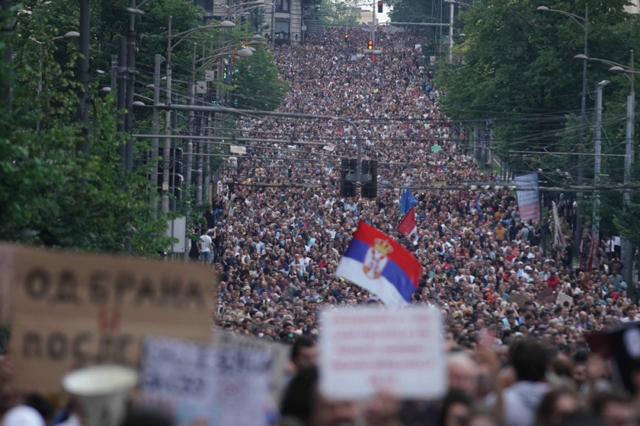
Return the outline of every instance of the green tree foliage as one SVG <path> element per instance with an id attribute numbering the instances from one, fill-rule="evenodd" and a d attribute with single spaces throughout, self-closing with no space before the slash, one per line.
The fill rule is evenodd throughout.
<path id="1" fill-rule="evenodd" d="M 387 0 L 383 2 L 393 11 L 390 14 L 391 21 L 400 22 L 414 22 L 418 23 L 423 22 L 439 22 L 440 14 L 441 1 L 437 0 Z"/>
<path id="2" fill-rule="evenodd" d="M 252 56 L 245 58 L 237 58 L 235 64 L 234 85 L 233 96 L 237 101 L 238 108 L 246 108 L 267 110 L 271 111 L 280 106 L 288 90 L 289 85 L 287 81 L 278 78 L 278 69 L 273 60 L 272 54 L 266 50 L 262 46 L 258 46 Z"/>
<path id="3" fill-rule="evenodd" d="M 343 1 L 322 0 L 318 9 L 318 16 L 324 26 L 345 26 L 349 27 L 358 25 L 360 17 L 360 13 L 356 9 L 357 2 L 353 0 Z"/>
<path id="4" fill-rule="evenodd" d="M 156 191 L 149 190 L 144 169 L 124 176 L 115 150 L 125 139 L 115 131 L 115 110 L 113 98 L 98 98 L 94 87 L 89 134 L 91 151 L 89 155 L 76 157 L 74 153 L 79 129 L 76 119 L 77 91 L 74 68 L 78 55 L 75 41 L 51 41 L 55 37 L 75 29 L 73 18 L 75 12 L 60 7 L 64 2 L 33 2 L 17 12 L 17 24 L 14 36 L 1 35 L 0 50 L 6 49 L 7 43 L 14 43 L 14 64 L 1 63 L 0 68 L 0 87 L 8 84 L 8 74 L 12 74 L 13 97 L 11 101 L 3 100 L 1 107 L 5 112 L 0 117 L 0 239 L 47 246 L 118 252 L 123 251 L 125 238 L 130 237 L 133 254 L 152 254 L 166 246 L 169 241 L 161 236 L 166 222 L 162 216 L 154 220 L 149 219 L 149 202 Z M 38 80 L 41 75 L 43 88 L 38 94 Z M 60 19 L 56 19 L 55 13 L 60 13 Z M 3 20 L 13 17 L 4 15 Z"/>
<path id="5" fill-rule="evenodd" d="M 91 2 L 91 99 L 88 155 L 75 156 L 75 145 L 80 131 L 76 115 L 79 87 L 77 80 L 78 41 L 59 37 L 70 31 L 78 31 L 79 10 L 78 2 L 25 0 L 9 14 L 0 16 L 0 24 L 16 19 L 14 34 L 0 32 L 0 54 L 4 53 L 9 43 L 14 47 L 13 63 L 0 62 L 0 88 L 13 88 L 13 98 L 0 100 L 0 170 L 0 239 L 56 247 L 117 252 L 125 251 L 125 241 L 130 241 L 132 254 L 151 255 L 168 247 L 170 240 L 163 236 L 169 216 L 158 212 L 153 216 L 151 206 L 158 203 L 156 184 L 149 182 L 148 141 L 134 141 L 135 171 L 125 175 L 116 149 L 125 142 L 126 135 L 116 132 L 118 115 L 114 90 L 108 95 L 101 94 L 99 88 L 110 85 L 110 73 L 98 74 L 97 69 L 110 70 L 111 55 L 117 54 L 119 36 L 128 34 L 129 14 L 125 8 L 131 4 L 126 0 L 97 0 Z M 172 33 L 176 34 L 202 25 L 200 8 L 182 0 L 154 0 L 145 6 L 145 14 L 136 18 L 137 58 L 136 93 L 152 98 L 152 90 L 146 87 L 152 80 L 155 53 L 166 55 L 168 23 L 172 15 Z M 239 75 L 236 82 L 249 89 L 242 95 L 247 105 L 274 110 L 280 103 L 288 86 L 278 78 L 272 56 L 260 47 L 252 58 L 238 61 L 239 72 L 246 74 L 246 81 Z M 213 55 L 234 47 L 225 42 L 220 29 L 206 29 L 191 36 L 173 50 L 171 64 L 175 80 L 187 80 L 191 75 L 194 43 L 198 43 L 197 54 Z M 137 110 L 134 131 L 149 132 L 151 111 Z M 195 220 L 201 213 L 200 206 L 189 207 L 191 197 L 187 194 L 179 204 L 179 211 L 192 211 Z M 238 25 L 232 35 L 248 40 L 253 33 Z M 188 91 L 176 81 L 175 91 L 183 97 Z M 186 120 L 180 119 L 178 131 L 185 127 Z"/>
<path id="6" fill-rule="evenodd" d="M 602 151 L 607 154 L 623 154 L 625 106 L 629 85 L 625 76 L 614 77 L 607 72 L 609 66 L 593 61 L 588 62 L 587 85 L 587 118 L 584 130 L 584 143 L 580 145 L 580 118 L 583 62 L 572 58 L 583 51 L 583 29 L 569 18 L 553 12 L 537 12 L 536 8 L 543 5 L 584 17 L 586 0 L 549 2 L 540 0 L 485 0 L 475 3 L 476 7 L 460 12 L 457 31 L 467 36 L 456 47 L 456 54 L 464 58 L 452 66 L 442 66 L 437 80 L 439 87 L 448 93 L 442 100 L 443 111 L 454 120 L 488 125 L 494 132 L 492 147 L 501 158 L 507 161 L 515 172 L 541 171 L 541 180 L 556 185 L 577 184 L 580 165 L 583 171 L 583 182 L 594 183 L 594 156 L 558 155 L 552 153 L 593 153 L 594 93 L 596 82 L 609 78 L 613 83 L 605 88 Z M 589 56 L 629 64 L 629 50 L 639 48 L 639 17 L 623 11 L 625 0 L 612 0 L 605 2 L 589 1 Z M 622 157 L 604 157 L 601 183 L 622 183 Z M 614 224 L 614 217 L 621 216 L 621 197 L 614 196 L 618 204 L 604 213 L 603 222 Z M 550 155 L 521 155 L 513 151 L 549 151 Z M 632 174 L 636 181 L 639 175 L 637 166 Z"/>

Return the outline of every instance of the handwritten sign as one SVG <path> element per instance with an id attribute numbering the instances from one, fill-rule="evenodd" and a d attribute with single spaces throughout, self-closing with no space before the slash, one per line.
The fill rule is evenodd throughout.
<path id="1" fill-rule="evenodd" d="M 561 292 L 557 294 L 556 304 L 563 305 L 564 305 L 564 302 L 569 302 L 570 305 L 573 305 L 573 298 L 570 296 L 564 293 Z"/>
<path id="2" fill-rule="evenodd" d="M 536 300 L 537 301 L 541 304 L 553 303 L 556 300 L 556 296 L 553 290 L 546 288 L 537 293 Z"/>
<path id="3" fill-rule="evenodd" d="M 524 307 L 524 304 L 527 299 L 525 294 L 519 293 L 514 293 L 516 292 L 509 294 L 509 303 L 516 303 L 520 308 Z"/>
<path id="4" fill-rule="evenodd" d="M 331 399 L 353 400 L 367 398 L 382 390 L 393 392 L 398 398 L 438 398 L 446 391 L 445 365 L 440 314 L 437 310 L 425 307 L 400 310 L 386 310 L 373 308 L 339 309 L 324 312 L 321 317 L 323 329 L 320 345 L 320 384 L 323 395 Z"/>
<path id="5" fill-rule="evenodd" d="M 264 354 L 269 359 L 269 390 L 271 397 L 271 403 L 278 403 L 280 399 L 284 386 L 285 371 L 287 362 L 290 356 L 290 347 L 283 344 L 278 343 L 256 338 L 251 336 L 246 336 L 218 330 L 213 333 L 212 342 L 213 347 L 217 349 L 250 349 Z"/>
<path id="6" fill-rule="evenodd" d="M 245 348 L 215 348 L 192 342 L 160 338 L 149 338 L 145 340 L 142 364 L 141 387 L 143 399 L 147 404 L 153 405 L 173 416 L 177 425 L 207 424 L 213 426 L 264 426 L 266 414 L 263 406 L 268 390 L 268 374 L 271 362 L 264 352 Z"/>
<path id="7" fill-rule="evenodd" d="M 138 366 L 141 338 L 147 334 L 177 337 L 209 341 L 211 316 L 214 305 L 215 275 L 204 266 L 128 259 L 107 256 L 74 254 L 30 249 L 0 244 L 0 263 L 4 266 L 0 279 L 0 289 L 11 289 L 11 312 L 1 314 L 10 320 L 12 332 L 10 345 L 15 363 L 15 385 L 22 390 L 47 392 L 61 390 L 61 379 L 67 371 L 87 365 L 109 363 Z M 0 290 L 0 294 L 7 294 L 6 290 Z"/>

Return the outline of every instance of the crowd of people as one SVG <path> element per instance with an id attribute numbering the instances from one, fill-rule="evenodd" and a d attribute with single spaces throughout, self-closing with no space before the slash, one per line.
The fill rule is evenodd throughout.
<path id="1" fill-rule="evenodd" d="M 281 424 L 322 426 L 343 424 L 481 426 L 604 425 L 616 426 L 637 425 L 640 406 L 632 394 L 640 379 L 637 370 L 619 372 L 609 360 L 590 350 L 589 339 L 597 332 L 608 332 L 623 324 L 639 322 L 637 304 L 627 295 L 633 284 L 623 282 L 618 252 L 603 248 L 590 268 L 574 269 L 569 249 L 552 237 L 556 232 L 571 242 L 571 224 L 559 214 L 557 227 L 551 212 L 543 211 L 541 223 L 522 222 L 514 192 L 499 185 L 493 173 L 483 172 L 467 148 L 466 135 L 439 112 L 438 103 L 447 92 L 437 85 L 420 49 L 426 35 L 418 30 L 394 31 L 379 30 L 376 35 L 376 55 L 364 49 L 370 33 L 359 29 L 328 29 L 299 46 L 277 46 L 273 55 L 291 89 L 279 111 L 347 118 L 358 128 L 359 142 L 353 125 L 341 120 L 245 119 L 242 124 L 248 154 L 230 158 L 222 170 L 213 209 L 207 212 L 200 242 L 193 245 L 191 255 L 212 266 L 220 275 L 220 298 L 214 321 L 217 328 L 293 345 L 291 371 L 294 375 L 282 400 Z M 449 391 L 442 401 L 418 402 L 401 401 L 383 393 L 366 405 L 326 400 L 317 389 L 318 373 L 315 363 L 316 339 L 321 331 L 319 317 L 323 309 L 381 303 L 375 295 L 334 275 L 338 264 L 360 220 L 394 237 L 412 253 L 424 269 L 411 303 L 436 307 L 441 313 L 445 329 Z M 377 198 L 340 196 L 340 159 L 355 158 L 360 141 L 364 160 L 378 160 Z M 396 229 L 402 217 L 399 206 L 401 190 L 407 186 L 416 198 L 417 234 L 405 238 Z M 632 375 L 631 388 L 623 390 L 618 375 Z M 468 181 L 491 184 L 462 188 Z"/>
<path id="2" fill-rule="evenodd" d="M 339 120 L 298 120 L 267 118 L 243 122 L 245 137 L 281 139 L 282 143 L 246 142 L 247 153 L 226 167 L 221 178 L 225 185 L 208 220 L 214 268 L 221 274 L 220 304 L 215 321 L 218 328 L 290 344 L 304 337 L 315 339 L 320 332 L 318 317 L 323 308 L 379 303 L 375 296 L 335 275 L 336 266 L 360 220 L 396 238 L 412 252 L 424 269 L 412 303 L 438 307 L 444 320 L 447 348 L 452 352 L 450 386 L 465 395 L 451 396 L 451 407 L 470 406 L 481 397 L 485 398 L 497 384 L 488 377 L 489 364 L 480 358 L 482 343 L 494 351 L 505 386 L 534 374 L 538 383 L 553 375 L 561 388 L 548 385 L 512 391 L 526 400 L 513 402 L 506 393 L 507 416 L 499 420 L 509 425 L 532 425 L 536 407 L 544 400 L 548 423 L 560 419 L 555 404 L 574 402 L 576 411 L 593 378 L 603 390 L 614 390 L 599 381 L 611 373 L 605 368 L 589 368 L 588 335 L 613 329 L 623 323 L 638 322 L 637 305 L 627 295 L 629 284 L 622 281 L 619 254 L 602 246 L 589 270 L 573 268 L 570 247 L 554 242 L 554 232 L 571 241 L 572 227 L 561 210 L 555 227 L 551 210 L 543 212 L 541 224 L 521 221 L 514 192 L 495 184 L 447 191 L 438 187 L 475 182 L 497 182 L 497 176 L 482 171 L 467 148 L 466 135 L 441 114 L 437 104 L 446 93 L 436 85 L 420 50 L 425 34 L 415 30 L 376 33 L 376 56 L 364 49 L 370 33 L 361 29 L 329 29 L 300 47 L 280 46 L 273 51 L 283 78 L 290 82 L 290 91 L 280 111 L 348 118 L 358 126 L 365 160 L 378 160 L 378 198 L 340 197 L 340 158 L 356 156 L 357 142 L 354 128 Z M 407 239 L 395 230 L 402 216 L 398 205 L 402 187 L 410 187 L 419 202 L 415 207 L 419 233 Z M 510 345 L 528 345 L 530 338 L 536 342 L 532 350 L 515 352 L 532 364 L 531 353 L 547 361 L 537 373 L 521 373 L 508 352 Z M 523 403 L 533 412 L 527 418 L 520 407 Z M 456 387 L 464 375 L 466 386 Z"/>

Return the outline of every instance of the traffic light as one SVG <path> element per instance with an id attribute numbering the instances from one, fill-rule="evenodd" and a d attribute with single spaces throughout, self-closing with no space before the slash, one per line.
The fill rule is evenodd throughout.
<path id="1" fill-rule="evenodd" d="M 341 165 L 341 172 L 340 195 L 342 197 L 353 197 L 356 195 L 355 186 L 355 182 L 347 180 L 346 176 L 351 173 L 357 173 L 357 160 L 353 159 L 343 158 Z"/>
<path id="2" fill-rule="evenodd" d="M 347 34 L 345 34 L 344 39 L 345 37 L 345 42 L 347 42 L 348 44 L 349 39 L 349 35 Z"/>
<path id="3" fill-rule="evenodd" d="M 365 198 L 377 198 L 377 161 L 373 160 L 362 160 L 362 174 L 371 174 L 371 180 L 365 183 L 362 187 L 362 196 Z"/>
<path id="4" fill-rule="evenodd" d="M 373 48 L 373 42 L 374 41 L 370 40 L 368 42 L 368 50 L 372 50 Z"/>
<path id="5" fill-rule="evenodd" d="M 378 13 L 383 13 L 383 4 L 382 0 L 379 0 L 377 4 L 377 9 Z"/>

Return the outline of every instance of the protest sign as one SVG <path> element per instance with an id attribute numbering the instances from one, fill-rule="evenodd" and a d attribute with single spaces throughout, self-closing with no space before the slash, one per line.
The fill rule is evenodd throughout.
<path id="1" fill-rule="evenodd" d="M 509 303 L 516 303 L 520 308 L 524 307 L 524 304 L 526 300 L 526 295 L 525 295 L 521 293 L 511 293 L 509 296 Z"/>
<path id="2" fill-rule="evenodd" d="M 278 402 L 283 391 L 285 371 L 286 365 L 290 355 L 290 347 L 282 344 L 256 338 L 251 336 L 246 336 L 217 330 L 213 333 L 212 344 L 216 349 L 251 349 L 263 353 L 268 357 L 269 363 L 269 391 L 272 397 L 272 401 Z"/>
<path id="3" fill-rule="evenodd" d="M 233 154 L 242 155 L 246 155 L 246 146 L 234 145 L 230 145 L 230 152 Z"/>
<path id="4" fill-rule="evenodd" d="M 564 293 L 561 292 L 557 294 L 556 304 L 563 305 L 564 305 L 564 302 L 569 302 L 570 305 L 573 305 L 573 298 L 570 296 Z"/>
<path id="5" fill-rule="evenodd" d="M 141 388 L 143 401 L 165 411 L 173 417 L 177 426 L 199 424 L 214 426 L 264 426 L 267 413 L 262 402 L 266 400 L 268 386 L 269 358 L 265 352 L 249 348 L 215 348 L 193 342 L 153 337 L 145 340 L 142 363 Z"/>
<path id="6" fill-rule="evenodd" d="M 386 310 L 374 308 L 340 309 L 322 312 L 321 320 L 323 331 L 320 342 L 320 385 L 323 395 L 330 399 L 352 400 L 367 398 L 382 390 L 391 392 L 399 398 L 438 398 L 446 391 L 445 365 L 440 313 L 435 309 L 423 307 L 400 310 Z"/>
<path id="7" fill-rule="evenodd" d="M 524 189 L 516 191 L 516 192 L 521 220 L 525 223 L 531 221 L 534 223 L 540 223 L 540 212 L 539 191 L 527 190 L 529 188 L 537 188 L 539 184 L 538 181 L 538 173 L 530 173 L 528 174 L 519 175 L 514 177 L 514 182 L 518 187 Z"/>
<path id="8" fill-rule="evenodd" d="M 536 297 L 536 301 L 541 304 L 553 303 L 556 299 L 556 295 L 554 294 L 553 290 L 547 288 L 547 289 L 542 290 L 538 293 Z"/>
<path id="9" fill-rule="evenodd" d="M 210 339 L 211 315 L 215 305 L 215 275 L 204 266 L 128 259 L 117 257 L 36 250 L 0 244 L 0 262 L 3 266 L 0 282 L 1 294 L 9 287 L 12 293 L 11 348 L 15 365 L 15 386 L 22 390 L 46 392 L 60 390 L 62 376 L 72 369 L 88 365 L 110 363 L 137 366 L 142 338 L 146 333 L 205 341 Z"/>

